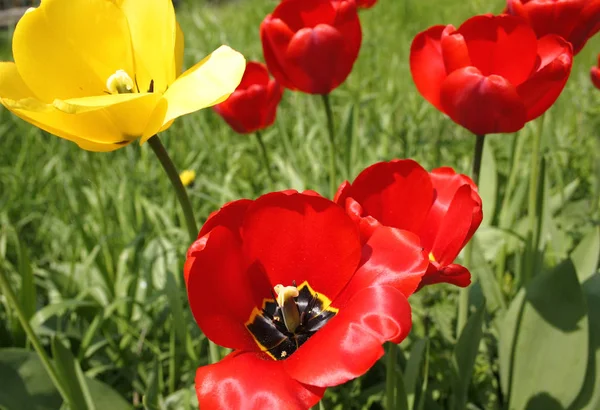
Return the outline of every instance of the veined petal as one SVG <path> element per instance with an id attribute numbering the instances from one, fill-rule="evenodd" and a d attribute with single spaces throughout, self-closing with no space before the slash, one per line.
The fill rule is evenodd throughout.
<path id="1" fill-rule="evenodd" d="M 168 109 L 163 124 L 178 117 L 216 104 L 223 101 L 233 92 L 240 82 L 245 68 L 245 59 L 240 53 L 226 46 L 221 46 L 210 55 L 180 76 L 168 89 L 164 95 L 168 102 Z"/>
<path id="2" fill-rule="evenodd" d="M 216 364 L 201 367 L 197 370 L 195 382 L 200 408 L 214 410 L 228 410 L 232 409 L 247 410 L 277 409 L 304 410 L 319 402 L 326 389 L 313 386 L 307 386 L 291 378 L 284 370 L 281 362 L 275 361 L 263 354 L 235 351 Z"/>
<path id="3" fill-rule="evenodd" d="M 135 61 L 136 80 L 141 92 L 147 91 L 152 80 L 154 92 L 163 93 L 179 74 L 176 70 L 176 62 L 174 56 L 175 51 L 177 27 L 173 5 L 171 0 L 119 0 L 120 6 L 128 21 Z"/>
<path id="4" fill-rule="evenodd" d="M 44 0 L 38 8 L 32 9 L 23 16 L 16 27 L 13 39 L 13 56 L 24 81 L 40 100 L 50 104 L 55 98 L 62 99 L 75 98 L 93 95 L 102 95 L 106 88 L 106 80 L 119 69 L 125 70 L 133 79 L 134 69 L 129 28 L 124 14 L 112 1 L 100 0 L 72 1 Z"/>

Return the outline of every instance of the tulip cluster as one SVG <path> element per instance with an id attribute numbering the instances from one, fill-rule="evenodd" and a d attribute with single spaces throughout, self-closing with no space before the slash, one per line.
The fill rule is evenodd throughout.
<path id="1" fill-rule="evenodd" d="M 412 327 L 409 297 L 423 287 L 443 282 L 465 288 L 472 281 L 468 268 L 454 262 L 482 222 L 482 203 L 477 189 L 478 158 L 472 179 L 445 166 L 428 172 L 417 162 L 407 159 L 376 163 L 362 171 L 353 181 L 341 183 L 332 201 L 313 191 L 281 191 L 228 203 L 209 217 L 188 251 L 183 273 L 191 309 L 200 328 L 212 342 L 234 350 L 223 361 L 197 369 L 196 387 L 201 409 L 306 409 L 320 401 L 326 389 L 364 374 L 383 354 L 383 342 L 401 343 Z M 285 89 L 326 96 L 347 79 L 360 52 L 362 33 L 358 9 L 374 7 L 376 0 L 283 0 L 263 20 L 258 31 L 266 64 L 245 61 L 241 54 L 224 46 L 182 74 L 183 38 L 170 1 L 44 0 L 38 8 L 27 11 L 15 29 L 13 43 L 14 62 L 0 63 L 0 102 L 16 115 L 49 132 L 93 151 L 111 151 L 138 139 L 143 142 L 169 127 L 177 117 L 210 106 L 238 133 L 254 133 L 272 125 Z M 438 24 L 416 35 L 410 49 L 410 69 L 417 89 L 433 106 L 476 135 L 515 132 L 548 110 L 560 95 L 570 74 L 574 56 L 600 28 L 600 0 L 508 0 L 504 14 L 473 16 L 458 27 Z M 196 176 L 192 171 L 180 175 L 164 166 L 180 186 L 191 184 Z M 591 71 L 593 83 L 600 89 L 600 68 Z M 192 213 L 185 213 L 194 236 L 197 231 Z"/>
<path id="2" fill-rule="evenodd" d="M 209 217 L 188 252 L 184 271 L 191 311 L 209 340 L 235 350 L 221 362 L 197 369 L 196 386 L 201 408 L 215 409 L 262 408 L 306 409 L 319 401 L 327 387 L 338 385 L 363 374 L 383 355 L 382 342 L 400 343 L 411 329 L 411 310 L 407 298 L 423 286 L 443 282 L 466 286 L 470 284 L 470 272 L 464 267 L 453 263 L 459 252 L 476 230 L 482 219 L 481 199 L 472 181 L 448 168 L 440 168 L 429 173 L 411 159 L 377 163 L 364 170 L 353 183 L 342 183 L 333 202 L 312 191 L 288 191 L 266 194 L 254 201 L 244 199 L 229 203 Z"/>

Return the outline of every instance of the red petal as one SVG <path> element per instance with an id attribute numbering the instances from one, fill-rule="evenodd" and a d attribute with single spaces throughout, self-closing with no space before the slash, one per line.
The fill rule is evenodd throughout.
<path id="1" fill-rule="evenodd" d="M 556 100 L 562 91 L 567 81 L 571 71 L 573 57 L 572 56 L 571 47 L 566 41 L 559 37 L 554 35 L 547 35 L 539 40 L 539 44 L 540 54 L 543 64 L 539 70 L 535 73 L 524 83 L 518 86 L 517 90 L 527 108 L 527 120 L 533 120 L 545 112 Z"/>
<path id="2" fill-rule="evenodd" d="M 363 170 L 352 184 L 351 191 L 351 197 L 360 204 L 365 214 L 370 215 L 384 225 L 415 232 L 419 231 L 426 217 L 433 200 L 433 190 L 428 172 L 413 160 L 397 160 L 395 161 L 377 163 Z"/>
<path id="3" fill-rule="evenodd" d="M 478 68 L 485 77 L 494 74 L 502 77 L 515 86 L 526 80 L 535 67 L 537 55 L 537 38 L 535 32 L 522 19 L 506 15 L 499 16 L 485 15 L 479 15 L 471 18 L 464 22 L 456 32 L 464 36 L 473 66 Z"/>
<path id="4" fill-rule="evenodd" d="M 200 231 L 198 238 L 202 237 L 208 233 L 217 226 L 222 226 L 226 227 L 232 231 L 238 232 L 241 227 L 245 213 L 248 207 L 253 201 L 246 199 L 235 200 L 224 205 L 221 209 L 210 214 Z M 188 256 L 190 255 L 188 251 Z"/>
<path id="5" fill-rule="evenodd" d="M 236 351 L 216 364 L 201 367 L 197 370 L 195 382 L 200 408 L 211 410 L 229 410 L 233 409 L 246 410 L 280 409 L 305 410 L 316 404 L 323 396 L 325 389 L 300 383 L 293 379 L 284 371 L 282 362 L 274 361 L 262 354 Z"/>
<path id="6" fill-rule="evenodd" d="M 526 110 L 521 98 L 514 87 L 503 78 L 496 75 L 484 76 L 474 67 L 468 67 L 453 72 L 442 84 L 441 102 L 445 112 L 457 123 L 478 135 L 483 135 L 493 133 L 505 133 L 516 132 L 524 126 L 526 119 Z"/>
<path id="7" fill-rule="evenodd" d="M 438 228 L 436 238 L 431 249 L 431 252 L 438 263 L 443 266 L 451 264 L 479 225 L 481 221 L 481 202 L 474 199 L 473 190 L 470 185 L 462 185 L 456 192 Z"/>
<path id="8" fill-rule="evenodd" d="M 446 26 L 438 25 L 430 28 L 425 31 L 418 34 L 414 39 L 411 45 L 410 54 L 410 68 L 413 80 L 418 90 L 422 96 L 439 110 L 443 111 L 440 102 L 440 90 L 442 82 L 447 76 L 442 53 L 441 42 L 441 36 Z"/>
<path id="9" fill-rule="evenodd" d="M 289 44 L 286 55 L 286 68 L 288 72 L 294 73 L 296 87 L 304 92 L 316 94 L 324 94 L 328 93 L 342 83 L 350 72 L 354 61 L 348 61 L 343 53 L 344 39 L 341 32 L 329 25 L 320 24 L 313 28 L 302 28 L 295 34 Z M 342 75 L 338 75 L 338 67 L 344 67 Z"/>
<path id="10" fill-rule="evenodd" d="M 333 25 L 336 17 L 336 11 L 333 4 L 330 0 L 288 0 L 280 2 L 273 12 L 273 17 L 282 19 L 295 33 L 303 28 L 311 28 L 315 27 L 319 24 L 324 24 Z"/>
<path id="11" fill-rule="evenodd" d="M 268 276 L 273 287 L 278 284 L 289 285 L 295 280 L 297 284 L 307 281 L 314 290 L 333 300 L 353 275 L 359 263 L 361 248 L 357 228 L 341 207 L 325 198 L 312 195 L 273 193 L 260 197 L 248 210 L 243 229 L 244 251 L 250 262 L 255 262 L 261 265 Z"/>
<path id="12" fill-rule="evenodd" d="M 425 286 L 440 283 L 446 283 L 461 287 L 466 287 L 470 285 L 471 281 L 471 274 L 466 268 L 460 265 L 453 264 L 439 268 L 432 263 L 418 288 L 420 289 Z"/>
<path id="13" fill-rule="evenodd" d="M 573 45 L 573 52 L 575 56 L 585 45 L 588 39 L 592 38 L 597 33 L 600 31 L 600 0 L 588 0 L 583 2 L 584 6 L 581 12 L 579 22 L 567 40 Z"/>
<path id="14" fill-rule="evenodd" d="M 463 36 L 455 31 L 455 30 L 452 26 L 448 26 L 443 32 L 441 42 L 443 53 L 444 63 L 446 68 L 446 72 L 449 73 L 458 69 L 472 65 L 467 46 Z"/>
<path id="15" fill-rule="evenodd" d="M 472 188 L 471 193 L 472 199 L 476 205 L 473 209 L 473 220 L 481 220 L 482 215 L 481 200 L 477 192 L 477 187 L 470 178 L 465 175 L 456 173 L 452 168 L 447 167 L 444 167 L 433 170 L 430 174 L 435 192 L 435 200 L 430 210 L 423 228 L 420 232 L 421 244 L 429 253 L 432 249 L 434 244 L 439 234 L 439 231 L 458 190 L 462 186 L 467 185 Z M 473 226 L 468 237 L 471 237 L 478 225 Z"/>
<path id="16" fill-rule="evenodd" d="M 398 343 L 406 337 L 411 328 L 411 316 L 410 305 L 400 291 L 388 286 L 378 287 L 365 288 L 360 292 L 332 319 L 287 359 L 283 361 L 284 367 L 291 377 L 301 382 L 322 387 L 338 385 L 364 374 L 384 353 L 381 346 L 386 340 Z"/>
<path id="17" fill-rule="evenodd" d="M 248 61 L 241 81 L 236 90 L 243 90 L 248 88 L 254 85 L 261 85 L 266 86 L 270 80 L 267 68 L 264 64 L 258 62 L 252 61 Z"/>
<path id="18" fill-rule="evenodd" d="M 596 67 L 592 67 L 591 71 L 590 73 L 592 82 L 596 88 L 600 89 L 600 68 Z"/>
<path id="19" fill-rule="evenodd" d="M 379 221 L 370 215 L 366 215 L 361 205 L 357 201 L 352 198 L 347 198 L 346 203 L 346 212 L 359 228 L 361 244 L 365 244 L 372 235 L 375 230 L 382 226 Z"/>
<path id="20" fill-rule="evenodd" d="M 386 285 L 396 288 L 407 298 L 415 292 L 429 264 L 429 260 L 420 244 L 418 236 L 409 232 L 389 227 L 378 227 L 363 248 L 363 253 L 360 267 L 350 281 L 348 285 L 336 299 L 333 303 L 334 307 L 343 308 L 352 297 L 363 289 L 375 285 L 381 286 Z"/>
<path id="21" fill-rule="evenodd" d="M 245 327 L 245 323 L 249 318 L 254 307 L 261 306 L 263 298 L 270 298 L 270 283 L 259 269 L 246 269 L 241 252 L 241 245 L 236 233 L 222 226 L 218 226 L 209 233 L 203 250 L 196 252 L 189 267 L 188 288 L 188 297 L 191 310 L 199 326 L 209 339 L 222 346 L 250 350 L 258 350 L 258 347 Z"/>
<path id="22" fill-rule="evenodd" d="M 294 82 L 294 78 L 290 77 L 286 69 L 287 64 L 285 55 L 287 50 L 288 45 L 295 33 L 281 20 L 268 15 L 263 21 L 260 26 L 260 36 L 262 44 L 264 58 L 269 71 L 278 82 L 283 86 L 292 90 L 296 89 Z"/>

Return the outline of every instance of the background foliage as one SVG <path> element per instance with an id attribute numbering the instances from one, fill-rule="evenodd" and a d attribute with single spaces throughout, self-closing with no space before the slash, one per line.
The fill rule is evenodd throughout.
<path id="1" fill-rule="evenodd" d="M 444 285 L 427 288 L 412 297 L 414 330 L 399 347 L 397 367 L 388 370 L 382 360 L 365 377 L 328 391 L 322 405 L 328 409 L 376 409 L 384 407 L 386 371 L 396 373 L 396 401 L 387 408 L 422 409 L 598 409 L 600 405 L 600 276 L 598 270 L 600 206 L 600 92 L 592 87 L 588 73 L 600 48 L 597 37 L 576 57 L 572 75 L 563 94 L 546 115 L 515 135 L 494 135 L 487 138 L 480 188 L 484 203 L 485 220 L 476 237 L 475 261 L 471 267 L 477 281 L 471 288 L 471 317 L 464 333 L 455 335 L 457 289 Z M 79 408 L 197 408 L 193 386 L 195 369 L 207 361 L 207 344 L 188 310 L 181 272 L 184 254 L 188 244 L 183 219 L 171 187 L 148 147 L 136 145 L 108 154 L 87 153 L 0 110 L 0 269 L 7 270 L 33 327 L 60 364 L 60 374 L 69 380 Z M 446 165 L 468 174 L 474 138 L 424 101 L 413 86 L 408 65 L 409 46 L 415 34 L 434 24 L 459 24 L 473 14 L 502 11 L 503 1 L 381 0 L 373 9 L 362 11 L 363 45 L 352 75 L 331 97 L 336 120 L 339 175 L 350 180 L 374 161 L 412 157 L 429 169 Z M 242 197 L 254 198 L 272 189 L 312 189 L 328 194 L 326 124 L 319 97 L 286 91 L 275 125 L 263 134 L 275 168 L 276 187 L 270 187 L 254 138 L 235 134 L 210 109 L 179 119 L 161 138 L 180 169 L 196 169 L 198 176 L 190 194 L 200 220 L 224 203 Z M 219 4 L 192 0 L 181 3 L 177 14 L 186 38 L 186 62 L 188 67 L 221 44 L 228 44 L 251 59 L 263 60 L 257 25 L 276 6 L 276 1 L 250 0 Z M 0 409 L 58 409 L 62 402 L 29 346 L 18 322 L 0 296 Z M 534 219 L 540 232 L 533 250 L 524 247 L 530 228 L 528 205 L 531 141 L 534 134 L 541 133 L 543 159 Z M 0 33 L 0 53 L 4 61 L 10 59 L 11 29 Z M 524 288 L 524 266 L 534 266 L 532 282 Z"/>

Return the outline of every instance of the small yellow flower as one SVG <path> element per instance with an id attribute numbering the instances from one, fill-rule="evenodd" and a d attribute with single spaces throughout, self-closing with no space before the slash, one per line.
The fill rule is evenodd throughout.
<path id="1" fill-rule="evenodd" d="M 0 102 L 14 114 L 48 132 L 76 143 L 83 149 L 94 151 L 109 151 L 117 149 L 138 138 L 143 142 L 158 132 L 167 129 L 175 118 L 216 104 L 226 99 L 240 83 L 245 67 L 243 55 L 224 45 L 181 75 L 183 58 L 183 35 L 177 22 L 171 0 L 43 0 L 38 8 L 30 8 L 17 24 L 12 42 L 14 62 L 0 62 Z"/>
<path id="2" fill-rule="evenodd" d="M 182 184 L 186 187 L 190 185 L 194 182 L 196 176 L 196 172 L 193 170 L 184 170 L 184 171 L 180 173 L 180 177 Z"/>

